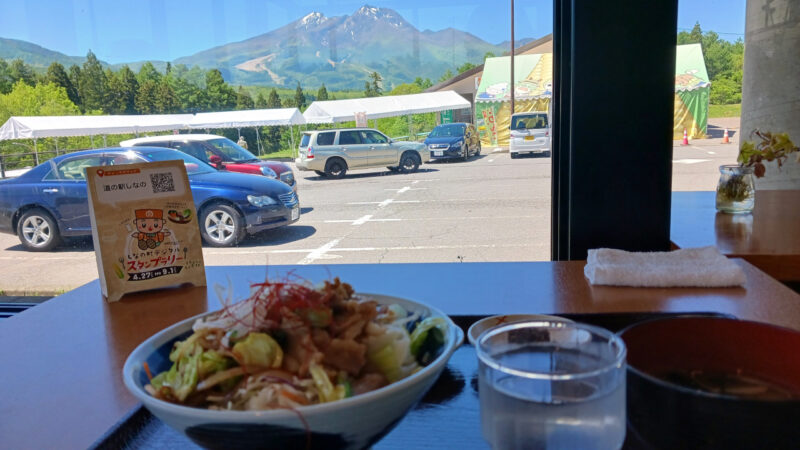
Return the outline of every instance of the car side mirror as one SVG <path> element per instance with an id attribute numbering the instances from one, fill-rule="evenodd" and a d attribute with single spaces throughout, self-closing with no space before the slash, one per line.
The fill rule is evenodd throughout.
<path id="1" fill-rule="evenodd" d="M 213 165 L 219 170 L 223 169 L 225 167 L 222 163 L 222 159 L 220 156 L 216 155 L 211 155 L 209 158 L 209 162 Z"/>

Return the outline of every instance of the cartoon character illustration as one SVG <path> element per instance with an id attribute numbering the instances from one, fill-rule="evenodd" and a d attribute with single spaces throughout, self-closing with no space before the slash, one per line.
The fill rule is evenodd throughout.
<path id="1" fill-rule="evenodd" d="M 159 209 L 139 209 L 135 211 L 135 218 L 134 223 L 138 231 L 130 235 L 138 239 L 138 246 L 141 250 L 157 248 L 163 242 L 165 237 L 171 234 L 168 230 L 162 230 L 166 220 L 163 219 L 163 211 Z"/>

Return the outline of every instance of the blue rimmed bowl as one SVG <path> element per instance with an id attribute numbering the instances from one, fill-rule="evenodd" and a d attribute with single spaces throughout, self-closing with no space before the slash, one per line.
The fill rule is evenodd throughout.
<path id="1" fill-rule="evenodd" d="M 219 411 L 178 405 L 152 397 L 143 387 L 150 382 L 144 370 L 145 361 L 153 374 L 168 370 L 171 365 L 168 356 L 175 342 L 187 338 L 192 332 L 192 326 L 197 319 L 213 313 L 206 313 L 184 320 L 148 338 L 131 353 L 123 368 L 123 380 L 129 390 L 151 413 L 201 446 L 208 448 L 232 449 L 237 448 L 272 448 L 353 449 L 368 448 L 392 430 L 426 393 L 438 378 L 453 353 L 462 343 L 465 333 L 437 308 L 409 300 L 377 294 L 359 294 L 385 305 L 397 304 L 409 311 L 419 313 L 424 317 L 442 317 L 449 326 L 443 351 L 434 361 L 414 374 L 374 391 L 330 403 L 299 407 L 293 410 L 235 411 Z"/>

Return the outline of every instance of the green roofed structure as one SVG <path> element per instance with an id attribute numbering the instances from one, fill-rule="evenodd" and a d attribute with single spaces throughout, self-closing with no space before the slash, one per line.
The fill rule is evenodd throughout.
<path id="1" fill-rule="evenodd" d="M 682 139 L 685 129 L 689 138 L 705 138 L 707 131 L 707 125 L 709 106 L 710 83 L 703 56 L 701 44 L 677 45 L 676 52 L 675 97 L 673 139 Z"/>

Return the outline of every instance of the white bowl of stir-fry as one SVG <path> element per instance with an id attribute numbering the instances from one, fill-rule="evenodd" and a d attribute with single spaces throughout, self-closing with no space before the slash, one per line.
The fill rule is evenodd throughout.
<path id="1" fill-rule="evenodd" d="M 382 295 L 354 293 L 352 287 L 336 279 L 315 288 L 303 282 L 269 282 L 255 285 L 249 298 L 237 303 L 226 302 L 225 308 L 182 321 L 149 338 L 133 351 L 122 369 L 125 385 L 153 414 L 200 445 L 209 448 L 365 448 L 371 446 L 391 430 L 434 383 L 463 339 L 463 331 L 439 310 L 416 302 Z"/>

